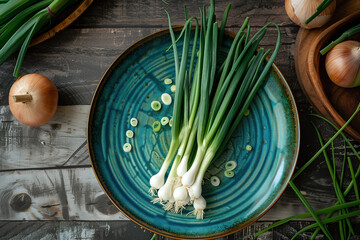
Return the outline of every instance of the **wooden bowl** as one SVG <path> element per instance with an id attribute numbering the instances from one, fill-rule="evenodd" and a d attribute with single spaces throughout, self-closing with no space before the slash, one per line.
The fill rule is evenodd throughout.
<path id="1" fill-rule="evenodd" d="M 68 7 L 55 21 L 53 25 L 55 26 L 46 32 L 36 37 L 31 41 L 30 46 L 34 46 L 48 39 L 52 38 L 55 34 L 64 29 L 67 27 L 79 17 L 90 5 L 93 1 L 94 0 L 83 0 L 73 5 Z"/>
<path id="2" fill-rule="evenodd" d="M 307 58 L 307 74 L 317 98 L 315 105 L 321 105 L 321 113 L 330 120 L 332 120 L 337 126 L 342 126 L 353 113 L 360 102 L 360 87 L 353 88 L 351 89 L 339 87 L 332 82 L 328 76 L 325 67 L 325 62 L 326 54 L 324 57 L 318 52 L 332 41 L 339 37 L 343 32 L 357 24 L 360 20 L 360 11 L 357 11 L 332 25 L 319 34 L 311 46 Z M 352 121 L 349 127 L 346 128 L 346 132 L 350 134 L 355 140 L 360 141 L 360 113 Z M 360 41 L 360 33 L 350 39 Z"/>

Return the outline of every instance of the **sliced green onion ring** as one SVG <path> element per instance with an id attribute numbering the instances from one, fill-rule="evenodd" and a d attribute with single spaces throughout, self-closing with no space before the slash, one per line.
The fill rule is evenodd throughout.
<path id="1" fill-rule="evenodd" d="M 166 105 L 171 105 L 172 101 L 172 99 L 171 95 L 170 95 L 167 93 L 163 93 L 161 96 L 161 98 L 162 102 Z"/>
<path id="2" fill-rule="evenodd" d="M 248 116 L 250 114 L 250 110 L 248 109 L 244 112 L 244 116 Z"/>
<path id="3" fill-rule="evenodd" d="M 169 78 L 167 78 L 164 80 L 165 84 L 169 85 L 172 84 L 172 80 Z"/>
<path id="4" fill-rule="evenodd" d="M 224 173 L 225 177 L 230 178 L 234 177 L 234 175 L 235 175 L 233 171 L 229 170 L 226 170 Z"/>
<path id="5" fill-rule="evenodd" d="M 176 85 L 171 85 L 170 90 L 172 91 L 170 92 L 175 92 L 176 90 Z"/>
<path id="6" fill-rule="evenodd" d="M 152 126 L 154 132 L 159 132 L 161 128 L 161 125 L 159 121 L 155 121 Z"/>
<path id="7" fill-rule="evenodd" d="M 135 118 L 131 118 L 130 121 L 130 125 L 134 127 L 136 127 L 138 124 L 138 120 Z"/>
<path id="8" fill-rule="evenodd" d="M 173 120 L 172 117 L 169 121 L 169 126 L 172 127 Z"/>
<path id="9" fill-rule="evenodd" d="M 163 117 L 160 122 L 162 123 L 160 124 L 164 126 L 167 125 L 169 122 L 169 118 L 167 117 Z"/>
<path id="10" fill-rule="evenodd" d="M 133 138 L 134 136 L 134 132 L 131 130 L 127 130 L 126 132 L 126 136 L 129 138 Z"/>
<path id="11" fill-rule="evenodd" d="M 247 151 L 251 151 L 252 150 L 252 146 L 251 145 L 247 145 L 246 148 Z"/>
<path id="12" fill-rule="evenodd" d="M 229 161 L 225 163 L 225 169 L 228 170 L 232 170 L 236 168 L 237 166 L 237 162 L 233 161 Z"/>
<path id="13" fill-rule="evenodd" d="M 130 152 L 132 149 L 132 145 L 129 143 L 125 143 L 123 146 L 123 150 L 126 152 Z"/>
<path id="14" fill-rule="evenodd" d="M 161 108 L 161 103 L 160 102 L 155 100 L 156 101 L 152 101 L 151 104 L 151 108 L 155 111 L 159 111 Z"/>
<path id="15" fill-rule="evenodd" d="M 212 176 L 210 179 L 210 181 L 213 186 L 219 186 L 220 184 L 220 178 L 216 176 Z"/>

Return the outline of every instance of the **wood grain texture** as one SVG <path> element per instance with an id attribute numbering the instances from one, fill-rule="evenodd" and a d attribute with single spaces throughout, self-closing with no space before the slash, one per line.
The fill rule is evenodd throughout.
<path id="1" fill-rule="evenodd" d="M 26 240 L 35 239 L 55 240 L 59 239 L 100 240 L 139 240 L 150 239 L 153 235 L 153 234 L 132 222 L 126 221 L 105 221 L 101 222 L 67 221 L 56 222 L 44 221 L 40 221 L 22 222 L 18 221 L 8 222 L 0 221 L 0 233 L 2 233 L 2 238 L 0 235 L 0 239 L 13 240 L 22 239 Z M 286 229 L 275 229 L 266 233 L 265 233 L 258 238 L 260 240 L 290 240 L 292 233 L 311 223 L 309 222 L 300 222 L 290 224 Z M 231 235 L 214 239 L 217 240 L 233 240 L 237 239 L 248 240 L 254 239 L 253 235 L 271 224 L 271 222 L 257 222 L 249 227 Z M 308 239 L 311 233 L 312 232 L 307 232 L 300 235 L 299 239 Z M 170 238 L 156 236 L 155 240 L 170 240 Z M 323 235 L 320 233 L 316 239 L 324 239 Z"/>
<path id="2" fill-rule="evenodd" d="M 95 1 L 84 14 L 72 27 L 86 28 L 90 26 L 93 27 L 108 27 L 127 28 L 157 26 L 163 28 L 168 27 L 167 17 L 164 11 L 165 8 L 171 16 L 173 25 L 182 25 L 184 22 L 184 6 L 187 6 L 189 16 L 195 16 L 199 17 L 199 7 L 205 6 L 209 6 L 209 0 L 182 0 L 184 1 L 173 0 L 165 1 L 169 4 L 165 4 L 162 0 L 152 0 L 142 1 L 138 0 L 130 1 L 102 0 L 101 2 Z M 232 3 L 227 26 L 240 26 L 245 18 L 250 16 L 250 24 L 254 26 L 262 26 L 269 21 L 274 21 L 284 26 L 292 25 L 291 20 L 286 16 L 283 0 L 271 1 L 257 0 L 239 1 L 217 0 L 215 3 L 216 6 L 215 13 L 220 20 L 228 3 Z"/>
<path id="3" fill-rule="evenodd" d="M 89 166 L 89 161 L 86 144 L 86 136 L 87 120 L 89 109 L 89 105 L 76 105 L 74 106 L 59 106 L 55 115 L 48 123 L 38 127 L 31 127 L 23 125 L 16 120 L 11 113 L 8 106 L 0 106 L 0 171 L 15 169 L 61 167 L 75 165 L 85 165 Z"/>
<path id="4" fill-rule="evenodd" d="M 1 173 L 0 178 L 0 220 L 127 220 L 123 214 L 119 212 L 115 206 L 113 206 L 107 197 L 103 192 L 91 168 L 85 168 L 56 169 L 42 170 L 10 171 Z M 29 197 L 31 201 L 24 200 L 25 195 Z"/>

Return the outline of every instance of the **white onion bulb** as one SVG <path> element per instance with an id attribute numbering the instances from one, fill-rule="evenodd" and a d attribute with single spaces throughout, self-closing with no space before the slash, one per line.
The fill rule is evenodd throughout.
<path id="1" fill-rule="evenodd" d="M 336 2 L 337 1 L 333 0 L 330 5 L 325 8 L 320 14 L 309 23 L 305 24 L 306 20 L 310 17 L 316 12 L 316 8 L 324 1 L 322 0 L 285 0 L 285 9 L 290 19 L 296 24 L 303 28 L 307 29 L 320 27 L 329 21 L 333 14 L 335 10 L 336 6 Z"/>

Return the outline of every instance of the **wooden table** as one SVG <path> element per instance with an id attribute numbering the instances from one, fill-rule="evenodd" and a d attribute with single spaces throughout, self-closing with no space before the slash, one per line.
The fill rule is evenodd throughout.
<path id="1" fill-rule="evenodd" d="M 180 25 L 184 22 L 183 5 L 187 5 L 190 15 L 198 15 L 198 7 L 208 3 L 208 0 L 198 1 L 185 0 L 181 1 L 168 0 L 169 6 L 160 0 L 139 1 L 135 0 L 96 0 L 85 13 L 68 28 L 59 33 L 55 37 L 29 49 L 20 73 L 41 73 L 53 80 L 59 91 L 59 106 L 55 117 L 48 123 L 40 127 L 30 127 L 22 125 L 12 116 L 8 106 L 8 92 L 14 80 L 12 73 L 15 64 L 16 56 L 12 57 L 0 67 L 0 239 L 151 239 L 152 233 L 134 224 L 113 206 L 101 189 L 91 167 L 86 144 L 87 119 L 92 96 L 101 77 L 116 57 L 134 42 L 149 34 L 168 27 L 164 7 L 169 11 L 174 25 Z M 283 0 L 258 0 L 238 1 L 234 0 L 228 22 L 229 30 L 237 30 L 246 16 L 250 16 L 250 22 L 254 32 L 270 20 L 280 24 L 282 35 L 282 44 L 276 63 L 288 82 L 295 98 L 299 113 L 301 129 L 301 149 L 297 165 L 302 165 L 320 148 L 309 120 L 314 120 L 326 139 L 335 133 L 328 125 L 309 116 L 313 109 L 302 92 L 296 78 L 293 51 L 298 27 L 291 22 L 285 12 Z M 313 208 L 317 209 L 332 205 L 336 200 L 330 177 L 324 159 L 320 158 L 295 181 Z M 305 208 L 292 190 L 288 187 L 282 197 L 265 216 L 252 225 L 234 234 L 220 239 L 251 239 L 253 234 L 277 220 L 296 214 L 306 212 Z M 294 233 L 314 220 L 302 219 L 290 223 L 262 235 L 259 239 L 290 239 Z M 344 152 L 341 141 L 336 141 L 335 146 L 336 165 L 340 168 Z M 266 47 L 274 43 L 275 31 L 271 29 L 261 44 Z M 229 1 L 218 0 L 216 13 L 219 18 Z M 310 239 L 308 232 L 301 235 L 300 239 Z M 338 225 L 332 225 L 331 231 L 336 233 Z M 352 141 L 359 152 L 360 144 Z M 356 225 L 359 240 L 359 220 Z M 325 239 L 320 233 L 318 239 Z M 345 184 L 349 182 L 349 173 Z M 159 236 L 155 239 L 165 239 Z"/>

